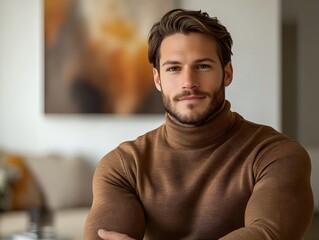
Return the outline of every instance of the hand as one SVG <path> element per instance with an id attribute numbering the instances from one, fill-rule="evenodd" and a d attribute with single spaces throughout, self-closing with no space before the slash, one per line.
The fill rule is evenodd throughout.
<path id="1" fill-rule="evenodd" d="M 99 237 L 104 240 L 134 240 L 134 239 L 129 237 L 128 235 L 112 231 L 107 231 L 103 229 L 99 229 L 98 232 Z"/>

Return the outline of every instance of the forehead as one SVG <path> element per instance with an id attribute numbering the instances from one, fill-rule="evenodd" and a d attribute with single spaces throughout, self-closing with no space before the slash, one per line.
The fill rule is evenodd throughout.
<path id="1" fill-rule="evenodd" d="M 161 44 L 160 53 L 160 62 L 167 60 L 169 58 L 180 58 L 203 57 L 218 58 L 218 49 L 216 41 L 211 37 L 201 33 L 194 33 L 186 34 L 180 33 L 176 33 L 171 35 L 164 38 Z"/>

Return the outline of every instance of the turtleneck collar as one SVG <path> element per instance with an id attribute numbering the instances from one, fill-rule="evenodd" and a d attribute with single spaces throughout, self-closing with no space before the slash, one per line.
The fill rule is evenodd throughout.
<path id="1" fill-rule="evenodd" d="M 172 120 L 170 116 L 166 113 L 165 120 L 166 122 L 165 127 L 167 140 L 170 145 L 177 147 L 181 147 L 194 148 L 209 145 L 218 137 L 233 124 L 234 120 L 234 114 L 230 110 L 231 104 L 226 100 L 222 107 L 210 121 L 200 126 L 184 126 Z"/>

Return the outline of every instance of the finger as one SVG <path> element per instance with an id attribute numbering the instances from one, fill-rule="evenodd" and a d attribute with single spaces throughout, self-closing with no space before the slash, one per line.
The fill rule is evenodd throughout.
<path id="1" fill-rule="evenodd" d="M 98 235 L 104 240 L 135 240 L 131 238 L 128 235 L 112 231 L 107 231 L 103 229 L 99 229 L 98 231 Z"/>
<path id="2" fill-rule="evenodd" d="M 103 229 L 99 229 L 98 232 L 99 237 L 106 240 L 107 238 L 107 231 Z"/>

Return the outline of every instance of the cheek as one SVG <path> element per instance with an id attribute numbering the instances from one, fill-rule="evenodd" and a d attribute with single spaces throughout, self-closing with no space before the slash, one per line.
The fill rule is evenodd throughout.
<path id="1" fill-rule="evenodd" d="M 220 79 L 213 79 L 215 80 L 209 79 L 211 80 L 203 81 L 202 81 L 198 89 L 199 90 L 207 92 L 214 92 L 215 90 L 220 88 L 220 87 L 223 83 L 224 82 Z"/>
<path id="2" fill-rule="evenodd" d="M 176 81 L 172 80 L 173 81 L 166 81 L 162 82 L 161 87 L 162 89 L 162 93 L 166 96 L 170 98 L 171 98 L 180 93 L 179 91 L 178 84 Z"/>

